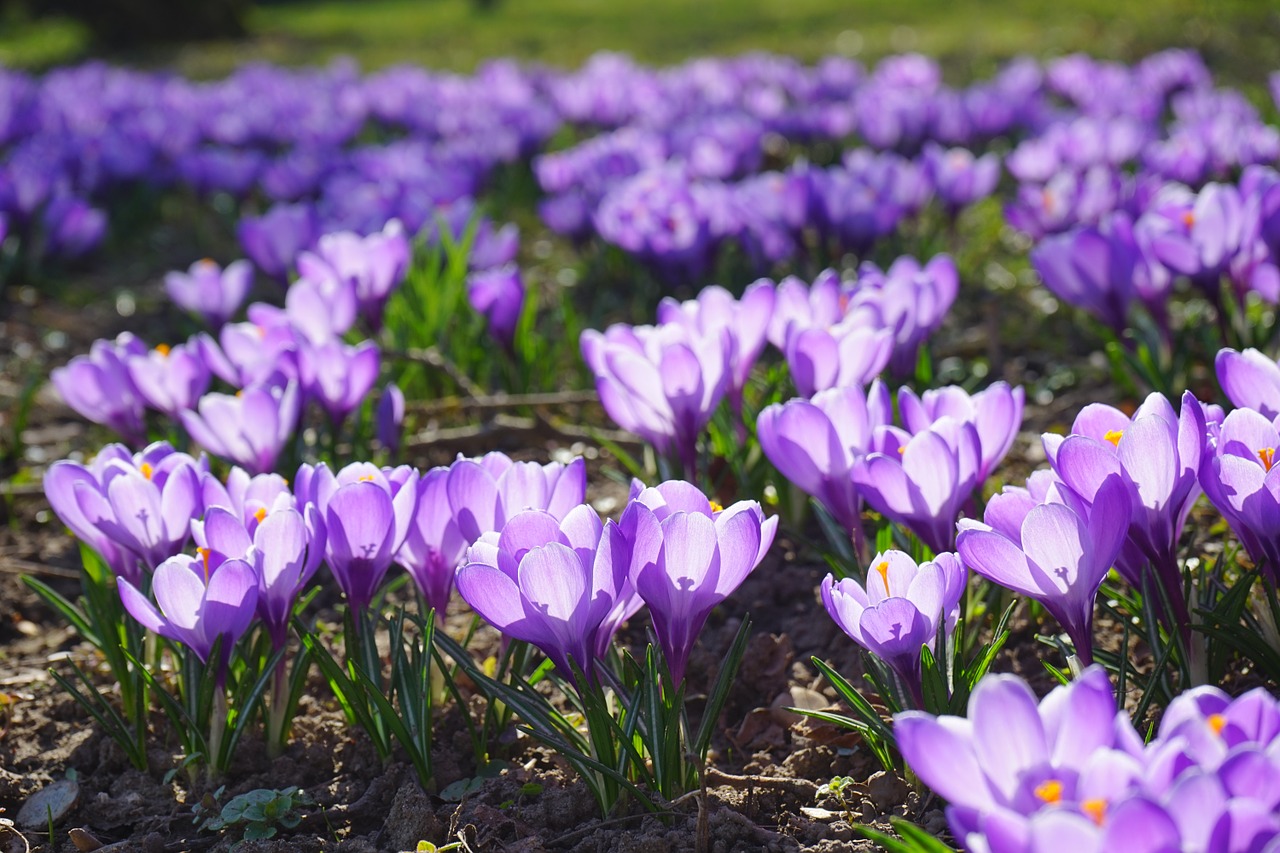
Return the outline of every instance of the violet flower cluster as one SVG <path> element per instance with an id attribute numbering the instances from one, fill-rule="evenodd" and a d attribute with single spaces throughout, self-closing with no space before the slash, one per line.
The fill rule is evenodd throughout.
<path id="1" fill-rule="evenodd" d="M 991 675 L 981 680 L 970 697 L 967 719 L 907 711 L 894 716 L 895 738 L 909 768 L 946 801 L 951 832 L 966 850 L 999 853 L 1032 850 L 1061 851 L 1253 851 L 1273 848 L 1280 833 L 1274 793 L 1280 772 L 1274 758 L 1280 725 L 1280 704 L 1261 686 L 1235 699 L 1212 687 L 1195 688 L 1176 697 L 1166 710 L 1155 738 L 1146 743 L 1123 711 L 1118 712 L 1110 683 L 1101 667 L 1091 667 L 1070 684 L 1057 687 L 1039 703 L 1024 681 L 1010 675 Z"/>

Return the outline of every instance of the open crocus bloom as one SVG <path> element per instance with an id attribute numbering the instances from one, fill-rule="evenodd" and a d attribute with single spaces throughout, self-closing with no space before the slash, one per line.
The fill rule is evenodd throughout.
<path id="1" fill-rule="evenodd" d="M 1208 438 L 1200 461 L 1199 478 L 1206 495 L 1227 520 L 1255 563 L 1265 567 L 1273 579 L 1280 575 L 1280 496 L 1280 467 L 1275 464 L 1277 451 L 1280 447 L 1280 433 L 1275 422 L 1250 409 L 1237 409 L 1225 417 L 1215 442 Z"/>
<path id="2" fill-rule="evenodd" d="M 823 603 L 829 614 L 850 638 L 888 663 L 908 687 L 917 704 L 922 703 L 921 680 L 921 648 L 927 646 L 933 649 L 940 622 L 945 624 L 948 636 L 958 619 L 960 598 L 964 590 L 968 572 L 954 553 L 942 553 L 932 561 L 918 565 L 904 552 L 891 550 L 876 555 L 872 561 L 865 587 L 849 577 L 838 582 L 829 573 L 820 586 Z"/>

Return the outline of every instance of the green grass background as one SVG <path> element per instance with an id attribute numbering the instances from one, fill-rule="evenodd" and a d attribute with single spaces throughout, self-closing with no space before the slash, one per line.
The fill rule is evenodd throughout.
<path id="1" fill-rule="evenodd" d="M 367 70 L 402 62 L 467 71 L 486 58 L 500 55 L 573 67 L 599 49 L 623 50 L 646 62 L 669 63 L 699 55 L 771 50 L 811 60 L 829 53 L 855 54 L 869 61 L 895 51 L 918 50 L 940 58 L 950 73 L 960 78 L 986 73 L 998 61 L 1023 53 L 1042 57 L 1083 50 L 1097 56 L 1130 60 L 1166 46 L 1186 46 L 1200 50 L 1226 83 L 1261 88 L 1267 72 L 1280 67 L 1280 3 L 1273 0 L 991 0 L 985 2 L 932 0 L 505 0 L 485 11 L 472 0 L 298 0 L 259 5 L 251 15 L 249 39 L 191 44 L 105 57 L 142 66 L 165 65 L 198 77 L 220 76 L 246 60 L 266 60 L 294 65 L 323 63 L 337 56 L 352 56 Z M 35 68 L 85 58 L 93 52 L 82 30 L 70 21 L 30 21 L 12 13 L 0 19 L 0 63 Z"/>

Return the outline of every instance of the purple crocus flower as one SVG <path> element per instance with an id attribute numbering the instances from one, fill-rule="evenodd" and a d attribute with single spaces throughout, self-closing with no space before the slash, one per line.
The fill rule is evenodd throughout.
<path id="1" fill-rule="evenodd" d="M 104 211 L 90 206 L 88 202 L 68 194 L 58 194 L 47 204 L 41 215 L 45 230 L 45 250 L 50 256 L 72 259 L 81 257 L 99 245 L 105 237 L 107 228 L 107 217 Z"/>
<path id="2" fill-rule="evenodd" d="M 990 153 L 977 157 L 966 148 L 955 148 L 945 149 L 933 143 L 926 143 L 923 152 L 923 163 L 927 177 L 945 206 L 950 216 L 955 217 L 961 209 L 991 194 L 1000 178 L 1000 160 L 998 155 Z"/>
<path id="3" fill-rule="evenodd" d="M 255 520 L 259 522 L 252 531 L 246 530 L 241 517 L 224 507 L 216 506 L 208 510 L 203 520 L 202 531 L 205 544 L 200 551 L 211 574 L 216 575 L 228 560 L 243 560 L 252 566 L 258 585 L 257 612 L 277 649 L 287 641 L 289 623 L 297 597 L 319 567 L 325 551 L 326 530 L 318 510 L 313 506 L 306 506 L 304 514 L 289 506 L 283 506 L 270 512 L 259 510 Z"/>
<path id="4" fill-rule="evenodd" d="M 462 533 L 450 504 L 448 491 L 449 467 L 435 467 L 422 474 L 419 483 L 416 509 L 405 540 L 395 555 L 395 561 L 409 572 L 430 607 L 443 617 L 450 598 L 456 570 L 463 558 L 469 543 Z"/>
<path id="5" fill-rule="evenodd" d="M 283 377 L 294 380 L 298 374 L 298 333 L 287 316 L 275 316 L 269 311 L 258 310 L 257 304 L 250 306 L 250 322 L 228 324 L 222 327 L 217 342 L 208 333 L 201 333 L 195 338 L 205 362 L 213 373 L 234 387 L 243 388 Z"/>
<path id="6" fill-rule="evenodd" d="M 447 488 L 449 506 L 464 540 L 473 544 L 483 533 L 501 530 L 509 518 L 526 509 L 543 510 L 562 520 L 571 509 L 585 501 L 586 485 L 585 459 L 576 458 L 566 465 L 561 463 L 516 462 L 501 452 L 492 452 L 482 457 L 471 459 L 459 457 L 449 469 Z"/>
<path id="7" fill-rule="evenodd" d="M 249 536 L 253 536 L 257 526 L 270 513 L 282 508 L 298 508 L 297 502 L 287 480 L 278 474 L 270 473 L 251 475 L 243 468 L 232 466 L 224 483 L 210 473 L 204 473 L 201 478 L 202 502 L 207 511 L 215 506 L 225 508 L 238 518 Z M 193 536 L 201 547 L 206 547 L 207 543 L 203 541 L 203 528 L 201 522 L 193 522 L 192 527 Z"/>
<path id="8" fill-rule="evenodd" d="M 136 566 L 138 560 L 150 570 L 181 551 L 187 540 L 191 520 L 202 514 L 200 479 L 208 464 L 175 450 L 166 442 L 157 442 L 134 456 L 118 445 L 108 446 L 89 469 L 66 461 L 46 487 L 52 505 L 67 524 L 94 529 L 130 556 L 111 567 L 130 581 L 138 577 Z"/>
<path id="9" fill-rule="evenodd" d="M 1094 600 L 1100 585 L 1116 561 L 1125 540 L 1131 512 L 1128 486 L 1119 475 L 1109 475 L 1097 489 L 1089 509 L 1054 502 L 1032 506 L 1018 528 L 1018 538 L 1010 538 L 1007 518 L 1000 516 L 1001 527 L 968 519 L 961 522 L 956 547 L 967 566 L 991 581 L 1035 599 L 1056 618 L 1071 639 L 1077 656 L 1087 665 L 1092 661 L 1092 629 Z"/>
<path id="10" fill-rule="evenodd" d="M 283 316 L 276 321 L 279 326 L 288 323 L 301 338 L 319 345 L 339 340 L 354 327 L 358 317 L 358 302 L 352 282 L 335 276 L 325 267 L 306 269 L 306 273 L 291 284 L 286 294 Z M 250 309 L 259 308 L 260 304 L 256 303 Z"/>
<path id="11" fill-rule="evenodd" d="M 467 281 L 467 299 L 475 311 L 485 317 L 490 334 L 504 347 L 509 350 L 513 348 L 515 332 L 525 304 L 526 289 L 519 268 L 513 264 L 481 270 L 469 275 Z"/>
<path id="12" fill-rule="evenodd" d="M 1127 313 L 1134 294 L 1135 269 L 1139 261 L 1140 253 L 1128 216 L 1117 212 L 1098 226 L 1090 226 L 1044 238 L 1031 253 L 1032 263 L 1047 288 L 1059 298 L 1091 313 L 1120 335 L 1127 327 Z"/>
<path id="13" fill-rule="evenodd" d="M 317 280 L 328 275 L 348 283 L 354 291 L 361 313 L 373 329 L 380 329 L 385 305 L 393 289 L 402 282 L 409 266 L 412 249 L 401 222 L 393 219 L 379 232 L 362 237 L 352 232 L 329 233 L 320 238 L 313 252 L 302 252 L 297 259 L 300 276 Z"/>
<path id="14" fill-rule="evenodd" d="M 1025 682 L 1012 675 L 988 675 L 981 680 L 969 698 L 967 717 L 934 716 L 917 710 L 894 715 L 894 737 L 909 768 L 934 791 L 948 801 L 947 815 L 953 833 L 967 848 L 983 850 L 1078 849 L 1058 846 L 1030 847 L 1028 819 L 1047 809 L 1090 818 L 1108 804 L 1096 788 L 1106 783 L 1121 793 L 1142 770 L 1137 762 L 1112 749 L 1117 739 L 1117 711 L 1110 683 L 1101 667 L 1090 667 L 1073 683 L 1055 688 L 1040 704 Z"/>
<path id="15" fill-rule="evenodd" d="M 201 398 L 195 410 L 180 412 L 183 426 L 196 442 L 210 452 L 243 467 L 253 474 L 261 474 L 272 471 L 283 448 L 293 436 L 301 408 L 297 384 L 291 381 L 284 385 L 274 384 L 255 385 L 233 395 L 210 393 Z"/>
<path id="16" fill-rule="evenodd" d="M 1175 273 L 1185 275 L 1210 291 L 1211 297 L 1216 297 L 1218 279 L 1239 250 L 1244 234 L 1244 205 L 1238 189 L 1231 185 L 1209 183 L 1194 196 L 1171 189 L 1156 199 L 1150 212 L 1143 216 L 1142 224 L 1148 230 L 1151 249 L 1156 258 Z"/>
<path id="17" fill-rule="evenodd" d="M 834 271 L 828 269 L 819 274 L 810 286 L 794 276 L 789 276 L 777 284 L 775 299 L 767 330 L 767 338 L 779 351 L 784 349 L 793 326 L 803 329 L 813 327 L 828 328 L 835 325 L 845 316 L 849 302 L 843 297 L 840 276 Z"/>
<path id="18" fill-rule="evenodd" d="M 729 333 L 721 328 L 717 334 L 697 335 L 684 326 L 672 325 L 631 327 L 616 323 L 603 333 L 593 330 L 584 331 L 581 338 L 582 355 L 596 377 L 596 385 L 603 407 L 615 423 L 647 440 L 662 454 L 677 454 L 690 477 L 697 469 L 697 439 L 727 391 L 730 381 L 729 365 L 733 344 Z"/>
<path id="19" fill-rule="evenodd" d="M 401 431 L 405 413 L 405 398 L 403 393 L 395 383 L 387 383 L 377 405 L 375 415 L 376 435 L 379 443 L 394 456 L 400 448 Z"/>
<path id="20" fill-rule="evenodd" d="M 623 526 L 631 530 L 631 580 L 639 597 L 648 605 L 661 647 L 675 683 L 682 682 L 691 649 L 712 609 L 731 594 L 761 561 L 772 543 L 777 527 L 777 516 L 766 519 L 758 502 L 744 500 L 724 509 L 714 508 L 696 487 L 680 481 L 670 481 L 642 492 L 624 512 Z"/>
<path id="21" fill-rule="evenodd" d="M 727 290 L 715 285 L 703 288 L 696 299 L 680 303 L 669 297 L 663 299 L 658 308 L 658 323 L 685 325 L 697 334 L 704 336 L 715 336 L 724 328 L 732 340 L 729 395 L 736 413 L 742 414 L 742 395 L 752 368 L 763 350 L 770 321 L 774 315 L 775 289 L 769 280 L 761 279 L 746 288 L 740 300 L 735 299 Z"/>
<path id="22" fill-rule="evenodd" d="M 147 437 L 143 421 L 144 403 L 127 369 L 128 358 L 146 356 L 146 346 L 131 333 L 124 332 L 113 341 L 96 340 L 87 355 L 76 356 L 66 366 L 53 369 L 50 378 L 59 394 L 77 413 L 91 421 L 110 427 L 131 444 L 141 444 Z"/>
<path id="23" fill-rule="evenodd" d="M 832 574 L 827 575 L 820 588 L 823 603 L 828 613 L 851 639 L 885 661 L 898 675 L 918 706 L 923 704 L 921 676 L 921 648 L 927 646 L 933 650 L 940 623 L 944 624 L 947 637 L 958 620 L 960 599 L 963 594 L 967 578 L 966 569 L 954 553 L 939 554 L 933 561 L 917 564 L 904 552 L 892 550 L 875 555 L 864 586 L 849 577 L 837 582 Z"/>
<path id="24" fill-rule="evenodd" d="M 1280 414 L 1280 365 L 1256 349 L 1249 348 L 1240 352 L 1228 348 L 1219 351 L 1215 359 L 1215 366 L 1219 383 L 1227 397 L 1236 407 L 1253 409 L 1267 418 L 1274 418 Z"/>
<path id="25" fill-rule="evenodd" d="M 1025 394 L 1021 387 L 1013 388 L 1003 381 L 999 381 L 972 396 L 957 385 L 927 390 L 919 397 L 908 387 L 900 388 L 898 402 L 903 426 L 913 434 L 927 428 L 941 417 L 948 416 L 973 424 L 977 432 L 981 448 L 981 463 L 977 477 L 979 484 L 983 483 L 1008 452 L 1021 426 Z"/>
<path id="26" fill-rule="evenodd" d="M 856 538 L 861 536 L 859 517 L 861 502 L 850 475 L 855 460 L 870 450 L 874 428 L 886 425 L 892 413 L 888 403 L 888 388 L 877 382 L 868 398 L 857 386 L 820 391 L 811 400 L 794 399 L 784 404 L 772 404 L 759 413 L 757 433 L 762 451 L 779 472 L 803 491 L 818 500 L 831 516 Z"/>
<path id="27" fill-rule="evenodd" d="M 1192 393 L 1184 393 L 1180 416 L 1161 393 L 1152 393 L 1130 419 L 1120 411 L 1102 404 L 1092 404 L 1081 411 L 1068 438 L 1050 435 L 1044 437 L 1046 451 L 1057 477 L 1090 506 L 1100 486 L 1116 475 L 1127 485 L 1132 511 L 1127 537 L 1140 554 L 1138 566 L 1128 554 L 1117 565 L 1128 581 L 1141 589 L 1141 562 L 1149 562 L 1175 612 L 1170 615 L 1185 633 L 1190 625 L 1183 592 L 1182 574 L 1177 561 L 1177 545 L 1187 516 L 1201 492 L 1197 479 L 1207 414 Z"/>
<path id="28" fill-rule="evenodd" d="M 224 269 L 209 258 L 194 262 L 187 272 L 174 271 L 166 274 L 164 281 L 167 294 L 179 307 L 201 316 L 210 327 L 218 329 L 228 322 L 244 302 L 253 283 L 253 268 L 249 261 L 241 259 L 230 264 Z"/>
<path id="29" fill-rule="evenodd" d="M 172 347 L 162 344 L 143 355 L 130 355 L 125 357 L 125 364 L 134 387 L 148 405 L 172 418 L 177 418 L 181 412 L 192 408 L 208 388 L 212 377 L 198 344 L 190 343 Z"/>
<path id="30" fill-rule="evenodd" d="M 488 533 L 468 551 L 465 564 L 456 572 L 459 594 L 483 618 L 508 637 L 528 642 L 540 648 L 566 676 L 572 674 L 571 662 L 593 679 L 596 635 L 627 580 L 631 552 L 616 523 L 603 523 L 592 507 L 580 504 L 559 520 L 547 512 L 533 509 L 519 513 L 506 522 L 500 534 Z"/>
<path id="31" fill-rule="evenodd" d="M 379 349 L 373 341 L 366 341 L 353 347 L 335 340 L 327 343 L 302 347 L 299 363 L 301 379 L 309 397 L 319 402 L 326 411 L 334 425 L 340 424 L 360 405 L 376 383 L 381 361 Z"/>
<path id="32" fill-rule="evenodd" d="M 892 426 L 880 427 L 874 431 L 871 452 L 854 461 L 851 471 L 852 481 L 871 507 L 892 521 L 905 525 L 927 546 L 936 553 L 950 550 L 955 542 L 955 525 L 962 507 L 979 484 L 978 475 L 982 463 L 981 442 L 975 425 L 946 415 L 912 437 Z"/>
<path id="33" fill-rule="evenodd" d="M 406 540 L 416 507 L 418 495 L 418 475 L 409 465 L 387 470 L 363 461 L 346 465 L 335 475 L 326 464 L 301 466 L 295 479 L 296 492 L 300 500 L 315 504 L 322 516 L 327 533 L 326 560 L 357 619 L 362 618 L 392 563 L 396 553 Z"/>
<path id="34" fill-rule="evenodd" d="M 166 560 L 156 568 L 152 581 L 152 591 L 159 608 L 124 578 L 117 581 L 122 602 L 130 615 L 147 629 L 190 648 L 206 665 L 218 639 L 222 637 L 221 660 L 217 663 L 219 684 L 225 677 L 225 670 L 235 644 L 252 623 L 258 598 L 258 581 L 252 566 L 240 559 L 227 560 L 211 572 L 204 558 L 178 555 Z"/>
<path id="35" fill-rule="evenodd" d="M 816 327 L 801 329 L 794 325 L 790 328 L 784 352 L 798 393 L 805 398 L 828 388 L 868 385 L 888 364 L 893 352 L 893 330 L 881 327 L 867 312 L 859 312 L 827 329 Z"/>
<path id="36" fill-rule="evenodd" d="M 1280 446 L 1280 432 L 1275 422 L 1252 409 L 1236 409 L 1224 418 L 1215 441 L 1207 436 L 1200 460 L 1199 481 L 1206 495 L 1227 520 L 1254 562 L 1265 569 L 1273 579 L 1280 576 L 1280 496 L 1280 467 L 1274 464 L 1277 450 Z"/>
<path id="37" fill-rule="evenodd" d="M 870 307 L 877 313 L 883 326 L 893 330 L 894 345 L 889 367 L 896 375 L 910 375 L 915 372 L 921 346 L 929 336 L 941 326 L 959 292 L 959 273 L 950 255 L 938 254 L 922 265 L 914 257 L 900 256 L 885 271 L 867 261 L 860 266 L 855 288 L 848 297 L 846 314 Z"/>
<path id="38" fill-rule="evenodd" d="M 238 237 L 246 255 L 264 273 L 282 283 L 286 283 L 289 271 L 293 269 L 299 253 L 312 247 L 319 236 L 319 221 L 312 205 L 304 204 L 277 204 L 260 217 L 242 217 L 237 228 Z"/>

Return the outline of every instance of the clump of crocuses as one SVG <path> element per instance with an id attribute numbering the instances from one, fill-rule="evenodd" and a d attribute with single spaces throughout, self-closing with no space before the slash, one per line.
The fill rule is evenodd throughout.
<path id="1" fill-rule="evenodd" d="M 1009 674 L 984 677 L 970 697 L 967 719 L 909 711 L 894 716 L 894 731 L 899 748 L 910 770 L 945 800 L 952 833 L 968 850 L 1179 851 L 1245 851 L 1271 849 L 1280 833 L 1272 793 L 1280 776 L 1271 757 L 1280 727 L 1280 706 L 1262 687 L 1233 700 L 1212 686 L 1198 688 L 1178 696 L 1167 709 L 1156 738 L 1145 745 L 1126 714 L 1117 712 L 1113 690 L 1102 668 L 1090 667 L 1071 683 L 1057 688 L 1039 702 L 1025 682 Z"/>

